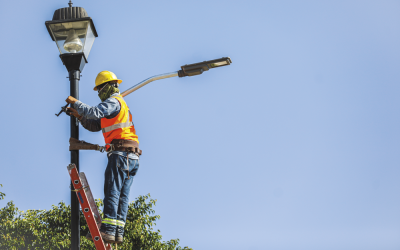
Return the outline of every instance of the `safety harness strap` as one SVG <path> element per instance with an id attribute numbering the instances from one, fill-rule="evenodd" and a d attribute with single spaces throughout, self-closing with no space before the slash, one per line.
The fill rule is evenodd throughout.
<path id="1" fill-rule="evenodd" d="M 133 126 L 133 122 L 129 122 L 128 120 L 128 122 L 116 124 L 103 128 L 102 127 L 102 132 L 105 133 L 121 128 L 123 128 Z"/>
<path id="2" fill-rule="evenodd" d="M 94 144 L 88 143 L 82 140 L 79 140 L 75 138 L 70 138 L 69 142 L 70 144 L 69 149 L 70 151 L 75 150 L 96 150 L 101 152 L 105 151 L 105 147 L 99 146 L 98 144 Z"/>

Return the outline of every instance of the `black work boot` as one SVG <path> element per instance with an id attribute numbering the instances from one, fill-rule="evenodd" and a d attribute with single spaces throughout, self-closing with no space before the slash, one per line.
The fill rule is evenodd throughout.
<path id="1" fill-rule="evenodd" d="M 115 237 L 115 243 L 119 243 L 118 244 L 123 242 L 123 236 L 118 235 L 118 236 Z"/>
<path id="2" fill-rule="evenodd" d="M 90 231 L 86 234 L 85 238 L 86 236 L 86 240 L 87 239 L 92 241 L 93 240 L 91 235 Z"/>
<path id="3" fill-rule="evenodd" d="M 116 236 L 115 234 L 116 241 L 115 239 L 116 243 L 122 243 L 123 241 L 123 237 L 124 231 L 123 227 L 118 225 L 116 231 Z"/>
<path id="4" fill-rule="evenodd" d="M 115 241 L 116 237 L 114 235 L 110 235 L 103 232 L 100 232 L 102 238 L 104 242 L 109 243 L 115 243 Z"/>
<path id="5" fill-rule="evenodd" d="M 101 235 L 104 242 L 109 243 L 118 243 L 120 242 L 116 242 L 116 237 L 112 235 L 107 234 L 103 232 L 100 232 Z M 89 231 L 86 236 L 87 239 L 93 241 L 92 235 L 91 235 L 90 231 Z"/>

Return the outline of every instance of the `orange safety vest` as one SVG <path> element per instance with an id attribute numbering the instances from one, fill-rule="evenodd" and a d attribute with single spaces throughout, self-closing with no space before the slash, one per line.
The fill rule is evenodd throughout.
<path id="1" fill-rule="evenodd" d="M 134 125 L 132 121 L 132 116 L 128 107 L 122 96 L 118 95 L 119 96 L 113 96 L 110 98 L 115 98 L 119 101 L 121 108 L 119 114 L 115 117 L 110 119 L 104 118 L 101 119 L 101 127 L 106 144 L 111 144 L 113 139 L 120 139 L 136 141 L 138 144 L 139 142 L 138 137 L 135 130 Z M 107 145 L 107 149 L 110 147 Z"/>

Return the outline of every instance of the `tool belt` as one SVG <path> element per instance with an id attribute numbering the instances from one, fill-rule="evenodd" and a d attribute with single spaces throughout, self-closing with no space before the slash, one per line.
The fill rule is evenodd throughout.
<path id="1" fill-rule="evenodd" d="M 139 150 L 139 145 L 136 141 L 120 139 L 114 139 L 110 144 L 110 151 L 123 151 L 129 153 L 134 153 L 139 156 L 140 155 L 142 154 L 142 150 L 140 148 Z"/>

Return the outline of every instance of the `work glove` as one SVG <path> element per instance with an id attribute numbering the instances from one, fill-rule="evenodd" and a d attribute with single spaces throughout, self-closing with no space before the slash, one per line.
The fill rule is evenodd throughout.
<path id="1" fill-rule="evenodd" d="M 79 119 L 77 120 L 81 120 L 82 116 L 80 115 L 79 114 L 74 108 L 68 107 L 67 109 L 70 114 L 76 117 L 77 118 Z"/>
<path id="2" fill-rule="evenodd" d="M 71 96 L 69 96 L 66 100 L 67 103 L 73 104 L 77 101 L 79 101 L 77 99 Z"/>

